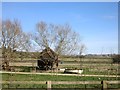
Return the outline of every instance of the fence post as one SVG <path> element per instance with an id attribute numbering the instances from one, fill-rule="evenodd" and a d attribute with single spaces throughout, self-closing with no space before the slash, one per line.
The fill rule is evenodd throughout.
<path id="1" fill-rule="evenodd" d="M 47 90 L 51 90 L 51 81 L 47 81 Z"/>
<path id="2" fill-rule="evenodd" d="M 102 90 L 107 89 L 107 82 L 106 81 L 102 81 L 102 89 L 104 89 Z"/>

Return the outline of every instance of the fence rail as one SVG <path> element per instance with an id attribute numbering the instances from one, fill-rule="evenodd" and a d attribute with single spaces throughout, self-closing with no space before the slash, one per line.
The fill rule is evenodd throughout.
<path id="1" fill-rule="evenodd" d="M 70 81 L 72 82 L 68 81 L 3 81 L 1 82 L 0 83 L 3 84 L 47 84 L 47 88 L 50 90 L 51 89 L 51 85 L 58 84 L 64 84 L 68 85 L 73 84 L 84 84 L 82 85 L 89 84 L 102 84 L 102 88 L 104 89 L 108 88 L 108 86 L 107 88 L 108 84 L 120 84 L 120 81 Z"/>

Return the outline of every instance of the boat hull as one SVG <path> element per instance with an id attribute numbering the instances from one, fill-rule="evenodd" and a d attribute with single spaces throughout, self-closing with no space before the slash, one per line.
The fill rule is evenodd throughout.
<path id="1" fill-rule="evenodd" d="M 65 73 L 69 73 L 82 74 L 83 72 L 83 70 L 71 70 L 67 69 L 63 72 Z"/>

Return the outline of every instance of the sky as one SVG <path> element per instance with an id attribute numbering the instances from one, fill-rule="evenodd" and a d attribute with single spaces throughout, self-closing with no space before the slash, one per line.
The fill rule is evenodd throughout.
<path id="1" fill-rule="evenodd" d="M 59 24 L 63 25 L 67 23 L 72 27 L 72 31 L 73 30 L 79 34 L 82 41 L 86 46 L 86 54 L 99 54 L 118 53 L 118 3 L 116 2 L 58 2 L 60 3 L 56 2 L 3 2 L 2 5 L 2 19 L 4 20 L 9 19 L 11 20 L 18 19 L 21 23 L 22 28 L 24 32 L 35 32 L 35 24 L 36 26 L 37 22 L 44 21 L 48 23 Z"/>

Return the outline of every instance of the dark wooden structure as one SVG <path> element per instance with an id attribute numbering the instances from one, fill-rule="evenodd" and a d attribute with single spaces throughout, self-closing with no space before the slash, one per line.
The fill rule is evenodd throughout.
<path id="1" fill-rule="evenodd" d="M 38 65 L 39 69 L 46 70 L 50 70 L 54 68 L 52 67 L 57 68 L 58 66 L 58 56 L 53 50 L 48 47 L 44 49 L 40 54 L 40 60 L 38 60 Z"/>

